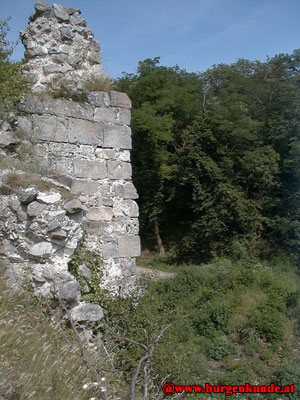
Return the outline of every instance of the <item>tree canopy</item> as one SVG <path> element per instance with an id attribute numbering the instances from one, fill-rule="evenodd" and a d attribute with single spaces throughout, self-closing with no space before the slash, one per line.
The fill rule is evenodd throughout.
<path id="1" fill-rule="evenodd" d="M 230 65 L 221 64 L 213 67 L 202 73 L 188 73 L 178 67 L 164 67 L 159 64 L 159 58 L 147 59 L 139 63 L 137 74 L 125 74 L 117 81 L 117 88 L 128 93 L 133 102 L 132 126 L 133 134 L 133 148 L 132 157 L 134 182 L 140 195 L 141 229 L 144 239 L 157 232 L 169 250 L 175 250 L 176 257 L 197 261 L 207 259 L 214 255 L 233 254 L 238 246 L 264 257 L 281 248 L 297 256 L 300 248 L 299 194 L 300 152 L 299 110 L 300 100 L 300 50 L 295 50 L 292 55 L 282 54 L 269 59 L 265 62 L 242 60 Z"/>

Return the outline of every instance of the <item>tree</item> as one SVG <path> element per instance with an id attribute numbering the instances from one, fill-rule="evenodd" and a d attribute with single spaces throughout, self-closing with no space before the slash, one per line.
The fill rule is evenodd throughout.
<path id="1" fill-rule="evenodd" d="M 4 21 L 0 21 L 0 110 L 1 114 L 15 106 L 24 92 L 24 87 L 25 81 L 21 74 L 21 63 L 10 62 L 10 57 L 13 51 L 15 45 L 7 40 L 6 37 L 9 30 L 10 29 L 8 23 L 9 19 Z"/>

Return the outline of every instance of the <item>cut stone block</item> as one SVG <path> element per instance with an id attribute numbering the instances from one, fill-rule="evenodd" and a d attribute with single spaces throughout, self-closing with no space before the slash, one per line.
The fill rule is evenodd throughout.
<path id="1" fill-rule="evenodd" d="M 90 145 L 94 144 L 95 145 L 102 146 L 103 142 L 103 126 L 99 123 L 90 121 L 71 118 L 69 122 L 68 133 L 68 139 L 70 143 L 77 143 Z"/>
<path id="2" fill-rule="evenodd" d="M 122 107 L 130 109 L 132 104 L 131 105 L 131 101 L 129 98 L 126 93 L 114 91 L 110 91 L 109 94 L 110 98 L 110 102 L 111 106 L 116 107 Z"/>
<path id="3" fill-rule="evenodd" d="M 126 182 L 123 187 L 124 189 L 124 198 L 127 199 L 137 199 L 139 197 L 136 190 L 135 186 L 130 182 Z"/>
<path id="4" fill-rule="evenodd" d="M 33 115 L 33 135 L 36 141 L 41 141 L 68 142 L 68 133 L 66 127 L 64 123 L 65 121 L 61 118 L 53 116 L 47 116 Z"/>
<path id="5" fill-rule="evenodd" d="M 118 238 L 119 252 L 120 257 L 136 257 L 140 256 L 141 252 L 141 249 L 140 240 L 139 236 L 126 236 Z"/>
<path id="6" fill-rule="evenodd" d="M 131 178 L 132 170 L 131 164 L 129 163 L 117 161 L 108 161 L 108 177 L 111 179 L 122 179 L 126 180 Z"/>
<path id="7" fill-rule="evenodd" d="M 95 194 L 98 190 L 99 189 L 99 185 L 97 182 L 88 180 L 74 180 L 71 188 L 71 192 L 75 194 L 82 195 L 91 195 Z"/>
<path id="8" fill-rule="evenodd" d="M 111 243 L 107 243 L 103 244 L 102 249 L 102 253 L 103 259 L 115 258 L 119 257 L 119 252 L 118 245 L 115 243 L 109 242 Z"/>
<path id="9" fill-rule="evenodd" d="M 78 159 L 73 161 L 74 173 L 75 177 L 82 178 L 103 179 L 107 177 L 107 171 L 106 162 L 104 161 L 92 161 Z"/>
<path id="10" fill-rule="evenodd" d="M 120 149 L 131 149 L 132 147 L 131 134 L 131 130 L 129 127 L 116 125 L 114 126 L 105 126 L 104 129 L 103 147 L 106 147 Z"/>
<path id="11" fill-rule="evenodd" d="M 109 221 L 111 220 L 113 215 L 113 211 L 111 207 L 94 207 L 89 210 L 87 214 L 87 219 L 90 221 Z"/>
<path id="12" fill-rule="evenodd" d="M 96 107 L 102 107 L 106 106 L 107 108 L 110 104 L 110 99 L 108 93 L 104 92 L 89 92 L 87 98 L 88 96 L 88 102 L 92 105 Z"/>

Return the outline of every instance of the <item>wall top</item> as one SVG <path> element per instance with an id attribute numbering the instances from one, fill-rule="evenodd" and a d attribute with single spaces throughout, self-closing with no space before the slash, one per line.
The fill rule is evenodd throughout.
<path id="1" fill-rule="evenodd" d="M 81 11 L 73 8 L 66 8 L 55 3 L 51 6 L 44 2 L 39 2 L 35 4 L 35 12 L 29 17 L 29 24 L 26 30 L 20 32 L 22 42 L 25 48 L 25 58 L 24 73 L 31 83 L 33 92 L 53 92 L 63 90 L 73 92 L 85 91 L 89 83 L 103 77 L 103 73 L 100 63 L 100 43 L 94 40 L 93 32 L 87 28 L 87 21 L 80 16 Z"/>

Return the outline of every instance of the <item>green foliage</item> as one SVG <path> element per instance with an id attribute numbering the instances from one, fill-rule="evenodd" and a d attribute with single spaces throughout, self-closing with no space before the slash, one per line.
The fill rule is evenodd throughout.
<path id="1" fill-rule="evenodd" d="M 141 299 L 114 299 L 106 305 L 107 323 L 111 329 L 136 341 L 143 341 L 143 330 L 146 329 L 150 336 L 155 337 L 161 327 L 171 323 L 171 327 L 165 334 L 155 351 L 151 366 L 152 383 L 155 386 L 162 384 L 164 376 L 168 376 L 168 380 L 182 384 L 208 382 L 222 385 L 243 384 L 247 382 L 258 384 L 269 384 L 276 378 L 276 382 L 295 383 L 297 379 L 289 374 L 299 361 L 294 351 L 297 347 L 297 325 L 299 321 L 299 297 L 300 281 L 293 263 L 286 258 L 275 259 L 270 263 L 261 263 L 256 259 L 241 257 L 235 262 L 220 257 L 214 264 L 177 268 L 177 278 L 147 284 L 149 288 Z M 129 379 L 142 353 L 134 344 L 125 342 L 109 335 L 104 335 L 107 346 L 119 346 L 115 359 L 117 367 L 123 371 L 125 380 Z"/>
<path id="2" fill-rule="evenodd" d="M 66 330 L 65 334 L 68 339 L 68 343 L 59 330 L 55 328 L 48 315 L 42 314 L 41 309 L 32 295 L 26 292 L 16 292 L 7 287 L 3 275 L 1 275 L 0 288 L 1 292 L 0 305 L 0 397 L 10 400 L 30 399 L 35 400 L 48 399 L 67 400 L 71 399 L 78 400 L 87 400 L 97 394 L 91 377 L 82 362 L 81 358 L 78 354 L 78 345 L 70 331 Z M 87 385 L 88 389 L 84 391 L 83 384 Z"/>
<path id="3" fill-rule="evenodd" d="M 213 256 L 232 255 L 240 244 L 244 252 L 268 257 L 282 249 L 298 257 L 300 250 L 299 196 L 300 168 L 300 124 L 299 115 L 300 95 L 299 78 L 300 53 L 298 49 L 291 54 L 276 56 L 264 63 L 240 60 L 231 65 L 220 64 L 201 74 L 189 74 L 177 67 L 171 68 L 159 66 L 159 58 L 140 61 L 137 75 L 125 74 L 118 82 L 118 88 L 128 93 L 133 102 L 133 150 L 132 157 L 134 182 L 140 196 L 141 224 L 142 234 L 145 239 L 149 238 L 154 221 L 158 221 L 162 239 L 177 257 L 196 262 L 209 260 Z"/>
<path id="4" fill-rule="evenodd" d="M 15 44 L 11 44 L 6 38 L 7 33 L 9 30 L 8 19 L 4 21 L 0 21 L 0 111 L 2 114 L 6 111 L 12 108 L 20 99 L 22 95 L 25 91 L 25 81 L 21 74 L 21 63 L 14 63 L 8 60 L 13 51 L 14 45 Z"/>

